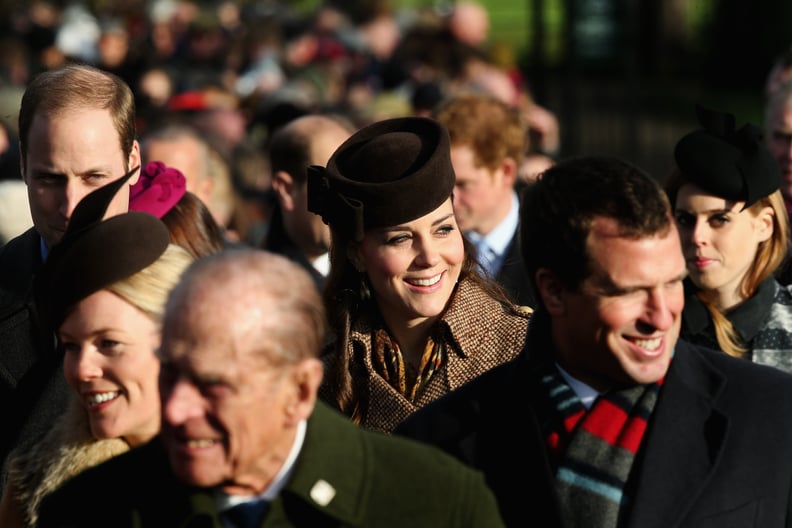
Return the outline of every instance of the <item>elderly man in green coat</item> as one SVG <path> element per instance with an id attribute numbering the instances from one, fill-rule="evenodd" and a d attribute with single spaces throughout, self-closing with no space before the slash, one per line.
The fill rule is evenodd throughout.
<path id="1" fill-rule="evenodd" d="M 46 497 L 41 509 L 40 527 L 289 527 L 498 527 L 503 525 L 494 497 L 479 473 L 431 447 L 359 428 L 315 399 L 323 372 L 317 353 L 325 336 L 325 316 L 319 296 L 307 273 L 283 257 L 260 251 L 239 249 L 203 259 L 190 268 L 170 296 L 163 328 L 160 383 L 162 406 L 162 434 L 148 444 L 87 471 Z"/>

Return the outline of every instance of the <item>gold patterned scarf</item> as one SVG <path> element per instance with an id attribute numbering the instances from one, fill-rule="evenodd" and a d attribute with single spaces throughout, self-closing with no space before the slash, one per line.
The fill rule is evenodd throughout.
<path id="1" fill-rule="evenodd" d="M 417 369 L 405 362 L 398 344 L 385 329 L 380 328 L 374 331 L 372 361 L 375 371 L 385 379 L 390 385 L 411 402 L 415 401 L 416 396 L 445 361 L 446 353 L 442 340 L 437 338 L 438 329 L 428 339 L 419 365 Z"/>

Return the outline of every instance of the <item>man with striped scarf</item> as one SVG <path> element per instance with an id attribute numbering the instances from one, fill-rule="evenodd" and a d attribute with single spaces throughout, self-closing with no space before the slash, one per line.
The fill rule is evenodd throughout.
<path id="1" fill-rule="evenodd" d="M 583 157 L 560 162 L 523 193 L 521 205 L 521 248 L 538 301 L 524 352 L 515 360 L 490 371 L 411 416 L 395 432 L 437 445 L 484 472 L 508 526 L 640 528 L 748 526 L 792 526 L 792 375 L 730 357 L 721 352 L 694 346 L 678 339 L 686 268 L 667 198 L 656 182 L 637 167 L 613 157 Z"/>

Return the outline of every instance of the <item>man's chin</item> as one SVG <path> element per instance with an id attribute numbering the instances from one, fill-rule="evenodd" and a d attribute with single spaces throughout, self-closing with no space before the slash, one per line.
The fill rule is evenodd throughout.
<path id="1" fill-rule="evenodd" d="M 174 474 L 179 481 L 189 486 L 210 488 L 219 484 L 223 480 L 211 474 L 208 474 L 193 466 L 175 463 L 172 460 L 171 465 Z"/>
<path id="2" fill-rule="evenodd" d="M 64 235 L 65 231 L 65 227 L 63 228 L 50 228 L 46 230 L 38 230 L 41 236 L 46 244 L 48 248 L 53 248 L 52 247 L 60 242 Z"/>

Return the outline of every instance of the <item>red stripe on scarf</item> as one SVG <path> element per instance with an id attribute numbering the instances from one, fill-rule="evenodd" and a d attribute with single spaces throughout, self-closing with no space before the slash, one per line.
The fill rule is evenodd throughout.
<path id="1" fill-rule="evenodd" d="M 551 431 L 547 438 L 547 442 L 550 452 L 555 455 L 560 455 L 566 448 L 566 444 L 568 441 L 568 433 L 564 435 L 565 439 L 556 431 Z M 563 422 L 564 430 L 568 432 L 572 431 L 580 420 L 587 412 L 586 408 L 579 411 L 565 418 Z"/>
<path id="2" fill-rule="evenodd" d="M 595 405 L 583 421 L 580 427 L 609 444 L 627 449 L 635 455 L 637 451 L 647 424 L 643 418 L 636 416 L 629 418 L 622 408 L 607 400 L 603 400 Z"/>
<path id="3" fill-rule="evenodd" d="M 566 449 L 571 434 L 580 421 L 581 427 L 591 434 L 600 438 L 608 443 L 629 450 L 633 455 L 637 453 L 648 424 L 642 417 L 636 416 L 628 420 L 628 416 L 622 409 L 612 402 L 604 398 L 591 409 L 584 409 L 565 417 L 563 421 L 564 432 L 551 431 L 546 438 L 549 451 L 554 455 L 559 456 L 563 454 Z M 656 382 L 661 387 L 664 381 L 664 377 Z"/>
<path id="4" fill-rule="evenodd" d="M 647 421 L 641 416 L 629 417 L 625 411 L 613 402 L 603 398 L 602 401 L 598 401 L 587 414 L 580 426 L 591 434 L 602 439 L 609 444 L 626 449 L 636 455 L 647 427 Z M 656 383 L 662 385 L 664 377 Z"/>
<path id="5" fill-rule="evenodd" d="M 581 424 L 582 428 L 591 434 L 603 440 L 611 445 L 617 445 L 621 434 L 625 431 L 625 426 L 628 425 L 628 415 L 621 408 L 610 401 L 603 399 L 593 406 Z"/>

